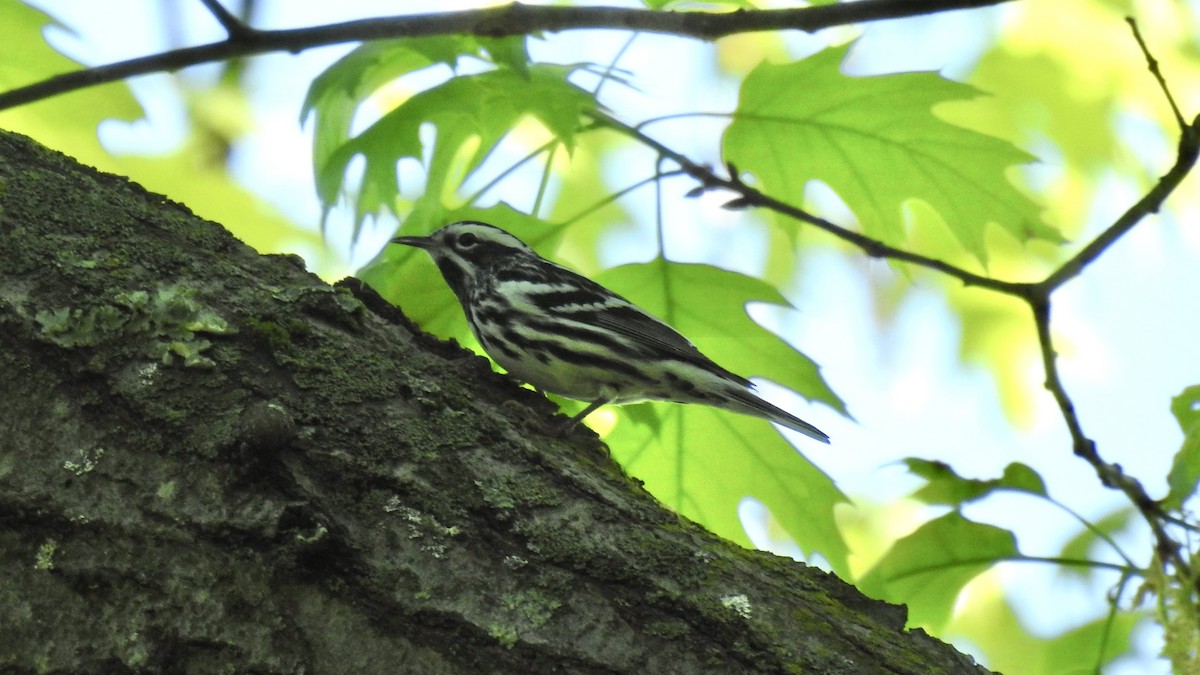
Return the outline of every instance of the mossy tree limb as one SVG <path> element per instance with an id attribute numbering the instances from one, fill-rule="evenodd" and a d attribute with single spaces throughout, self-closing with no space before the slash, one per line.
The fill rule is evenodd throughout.
<path id="1" fill-rule="evenodd" d="M 0 668 L 5 672 L 574 672 L 675 672 L 982 673 L 969 659 L 919 631 L 904 631 L 904 610 L 873 601 L 820 570 L 722 541 L 663 509 L 616 465 L 587 431 L 559 441 L 536 431 L 554 411 L 550 404 L 492 372 L 484 361 L 424 335 L 369 290 L 350 283 L 330 288 L 287 257 L 258 255 L 217 226 L 118 177 L 100 174 L 19 136 L 0 132 L 0 402 Z"/>

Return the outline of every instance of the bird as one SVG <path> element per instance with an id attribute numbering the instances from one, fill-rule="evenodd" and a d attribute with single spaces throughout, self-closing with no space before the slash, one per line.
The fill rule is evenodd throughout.
<path id="1" fill-rule="evenodd" d="M 515 236 L 488 223 L 469 220 L 446 225 L 427 236 L 398 236 L 390 242 L 426 250 L 461 305 L 471 330 L 489 356 L 511 375 L 541 391 L 589 403 L 585 408 L 552 431 L 564 436 L 600 406 L 653 400 L 700 404 L 762 418 L 794 430 L 825 444 L 830 438 L 813 425 L 755 395 L 751 381 L 718 365 L 675 329 L 600 284 L 543 257 Z"/>

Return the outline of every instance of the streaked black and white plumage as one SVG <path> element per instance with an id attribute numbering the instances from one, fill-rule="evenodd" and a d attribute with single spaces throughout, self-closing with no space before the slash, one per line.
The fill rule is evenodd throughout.
<path id="1" fill-rule="evenodd" d="M 429 253 L 462 306 L 474 334 L 490 356 L 515 377 L 542 391 L 590 403 L 561 429 L 564 433 L 601 405 L 653 400 L 704 404 L 769 420 L 828 444 L 828 436 L 814 426 L 754 395 L 750 381 L 717 365 L 674 329 L 599 284 L 540 256 L 513 235 L 483 222 L 465 221 L 448 225 L 425 237 L 400 236 L 391 242 L 422 248 Z"/>

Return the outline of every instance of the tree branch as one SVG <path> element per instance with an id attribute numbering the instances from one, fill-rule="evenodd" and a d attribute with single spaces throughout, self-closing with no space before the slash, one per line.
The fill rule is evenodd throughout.
<path id="1" fill-rule="evenodd" d="M 1058 405 L 1072 438 L 1074 454 L 1089 463 L 1093 468 L 1104 486 L 1121 491 L 1138 510 L 1152 531 L 1159 558 L 1174 565 L 1183 578 L 1191 578 L 1190 567 L 1179 551 L 1181 545 L 1167 532 L 1165 523 L 1171 520 L 1148 494 L 1139 480 L 1125 473 L 1121 465 L 1106 462 L 1098 453 L 1095 442 L 1085 434 L 1072 401 L 1060 376 L 1056 363 L 1057 352 L 1054 348 L 1050 330 L 1051 306 L 1048 296 L 1029 300 L 1036 327 L 1046 380 L 1044 386 L 1051 393 Z"/>
<path id="2" fill-rule="evenodd" d="M 711 167 L 696 162 L 649 136 L 639 129 L 624 123 L 602 112 L 590 113 L 596 121 L 649 147 L 679 165 L 683 171 L 701 183 L 701 189 L 724 189 L 736 194 L 738 206 L 749 206 L 765 208 L 812 225 L 858 247 L 870 257 L 899 260 L 944 273 L 961 281 L 966 285 L 978 286 L 1013 296 L 1024 297 L 1029 293 L 1030 284 L 997 279 L 977 274 L 943 261 L 894 247 L 838 225 L 795 206 L 779 200 L 743 183 L 733 170 L 728 178 L 718 175 Z"/>
<path id="3" fill-rule="evenodd" d="M 165 52 L 64 74 L 0 94 L 0 111 L 73 91 L 154 72 L 173 71 L 197 64 L 277 51 L 296 53 L 316 47 L 348 42 L 455 34 L 495 37 L 586 29 L 611 29 L 657 33 L 710 41 L 733 34 L 774 30 L 799 30 L 810 32 L 836 26 L 995 5 L 1011 0 L 874 0 L 792 9 L 766 10 L 741 10 L 729 13 L 663 11 L 608 7 L 529 6 L 517 3 L 493 8 L 369 19 L 296 29 L 262 31 L 250 28 L 231 15 L 215 0 L 202 0 L 229 33 L 227 40 Z"/>
<path id="4" fill-rule="evenodd" d="M 1039 294 L 1051 292 L 1082 272 L 1084 268 L 1098 258 L 1103 252 L 1148 215 L 1157 213 L 1166 199 L 1192 170 L 1200 156 L 1200 115 L 1191 126 L 1184 126 L 1179 142 L 1176 163 L 1145 195 L 1099 235 L 1038 285 L 1043 289 Z"/>
<path id="5" fill-rule="evenodd" d="M 1078 275 L 1114 243 L 1150 214 L 1157 213 L 1166 199 L 1193 170 L 1200 155 L 1200 116 L 1187 126 L 1154 59 L 1142 38 L 1135 22 L 1128 19 L 1133 34 L 1147 62 L 1149 70 L 1158 82 L 1181 128 L 1176 162 L 1139 201 L 1134 204 L 1098 236 L 1041 282 L 1029 288 L 1030 293 L 1026 298 L 1033 312 L 1046 378 L 1045 386 L 1055 398 L 1072 438 L 1074 453 L 1092 466 L 1103 485 L 1122 491 L 1140 513 L 1151 529 L 1159 559 L 1175 566 L 1179 578 L 1192 579 L 1193 572 L 1188 562 L 1180 553 L 1181 544 L 1166 531 L 1166 523 L 1179 521 L 1163 511 L 1160 505 L 1149 496 L 1141 482 L 1126 474 L 1120 465 L 1106 462 L 1098 453 L 1095 442 L 1084 433 L 1073 403 L 1058 372 L 1055 351 L 1050 331 L 1050 295 L 1068 281 Z"/>

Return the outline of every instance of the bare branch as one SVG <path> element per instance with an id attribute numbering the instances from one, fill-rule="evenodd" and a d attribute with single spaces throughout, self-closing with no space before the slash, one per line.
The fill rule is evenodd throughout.
<path id="1" fill-rule="evenodd" d="M 1191 172 L 1200 156 L 1200 116 L 1192 125 L 1184 127 L 1180 138 L 1176 163 L 1154 186 L 1145 196 L 1133 205 L 1103 232 L 1039 284 L 1049 293 L 1080 273 L 1088 265 L 1096 259 L 1110 246 L 1147 216 L 1158 212 L 1165 200 Z"/>
<path id="2" fill-rule="evenodd" d="M 773 30 L 799 30 L 811 32 L 829 27 L 994 5 L 1010 0 L 871 0 L 792 9 L 768 10 L 741 10 L 729 13 L 675 12 L 609 7 L 528 6 L 517 3 L 495 8 L 369 19 L 297 29 L 261 31 L 250 28 L 230 15 L 216 0 L 204 0 L 206 6 L 231 34 L 224 41 L 180 49 L 65 74 L 0 94 L 0 111 L 68 92 L 154 72 L 172 71 L 198 64 L 276 51 L 299 52 L 316 47 L 348 42 L 452 34 L 467 34 L 491 37 L 585 29 L 611 29 L 658 33 L 712 41 L 732 34 Z"/>
<path id="3" fill-rule="evenodd" d="M 1037 331 L 1046 379 L 1045 386 L 1057 402 L 1072 438 L 1074 454 L 1089 463 L 1096 472 L 1102 484 L 1107 487 L 1120 490 L 1138 510 L 1150 528 L 1154 537 L 1159 558 L 1165 562 L 1172 564 L 1184 578 L 1190 578 L 1192 573 L 1187 562 L 1180 553 L 1180 543 L 1173 539 L 1166 530 L 1165 523 L 1172 520 L 1148 494 L 1142 484 L 1135 478 L 1126 474 L 1120 465 L 1106 462 L 1099 455 L 1095 442 L 1085 434 L 1072 401 L 1061 379 L 1056 363 L 1057 354 L 1054 348 L 1050 330 L 1051 314 L 1051 304 L 1047 296 L 1029 299 Z"/>
<path id="4" fill-rule="evenodd" d="M 728 178 L 716 174 L 712 168 L 698 163 L 647 135 L 638 128 L 623 123 L 601 112 L 591 113 L 598 122 L 638 141 L 679 165 L 683 171 L 700 182 L 703 189 L 725 189 L 739 196 L 732 202 L 735 208 L 758 207 L 765 208 L 812 225 L 856 246 L 870 257 L 894 259 L 938 271 L 962 281 L 966 285 L 978 286 L 1006 294 L 1024 298 L 1029 295 L 1031 284 L 1006 281 L 980 275 L 939 260 L 894 247 L 838 225 L 795 206 L 779 200 L 743 183 L 738 177 L 736 168 L 732 167 Z"/>
<path id="5" fill-rule="evenodd" d="M 1158 61 L 1153 56 L 1143 39 L 1135 19 L 1131 17 L 1126 17 L 1126 22 L 1130 25 L 1133 35 L 1147 62 L 1148 68 L 1158 83 L 1169 103 L 1181 131 L 1185 133 L 1188 129 L 1188 125 L 1171 92 L 1159 68 Z"/>
<path id="6" fill-rule="evenodd" d="M 1140 481 L 1126 474 L 1120 465 L 1106 462 L 1098 453 L 1095 442 L 1084 433 L 1073 403 L 1058 372 L 1055 351 L 1050 331 L 1050 294 L 1080 273 L 1121 237 L 1150 214 L 1157 213 L 1166 199 L 1193 169 L 1200 155 L 1200 116 L 1190 125 L 1185 122 L 1153 57 L 1133 20 L 1127 19 L 1152 73 L 1166 96 L 1181 129 L 1176 163 L 1146 194 L 1092 241 L 1040 283 L 1031 287 L 1027 299 L 1033 312 L 1046 378 L 1045 386 L 1056 400 L 1073 441 L 1074 453 L 1092 466 L 1104 486 L 1122 491 L 1146 521 L 1154 536 L 1158 559 L 1175 567 L 1177 578 L 1193 579 L 1193 570 L 1180 552 L 1181 544 L 1166 531 L 1167 522 L 1192 527 L 1168 514 L 1148 494 Z"/>
<path id="7" fill-rule="evenodd" d="M 1109 227 L 1075 255 L 1064 263 L 1040 284 L 1047 294 L 1077 275 L 1146 216 L 1158 212 L 1165 200 L 1192 170 L 1200 156 L 1200 116 L 1191 125 L 1187 124 L 1173 97 L 1158 67 L 1157 61 L 1147 47 L 1133 19 L 1127 18 L 1134 36 L 1146 59 L 1150 71 L 1158 82 L 1166 97 L 1179 124 L 1181 130 L 1176 163 L 1155 185 L 1145 196 L 1132 206 Z"/>

